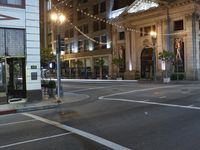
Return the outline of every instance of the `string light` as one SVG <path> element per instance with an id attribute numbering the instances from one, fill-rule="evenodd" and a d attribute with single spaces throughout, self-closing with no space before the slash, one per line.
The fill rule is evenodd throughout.
<path id="1" fill-rule="evenodd" d="M 67 19 L 67 22 L 76 30 L 85 37 L 90 40 L 98 44 L 102 45 L 106 45 L 111 43 L 113 41 L 106 42 L 106 43 L 99 41 L 96 40 L 90 37 L 84 33 L 75 25 L 71 22 L 70 23 L 69 19 Z M 58 12 L 58 8 L 56 7 L 55 8 Z"/>
<path id="2" fill-rule="evenodd" d="M 127 27 L 120 25 L 115 22 L 113 23 L 112 21 L 100 18 L 89 13 L 84 11 L 84 10 L 77 8 L 78 9 L 74 9 L 78 12 L 80 12 L 85 15 L 95 20 L 103 22 L 116 27 L 120 29 L 123 29 L 127 31 L 134 32 L 141 34 L 141 33 L 145 33 L 145 32 L 142 32 L 133 28 Z M 188 33 L 188 31 L 181 31 L 183 32 L 172 33 L 166 34 L 158 33 L 158 35 L 165 36 L 181 35 Z M 62 1 L 63 5 L 65 3 L 66 6 L 70 8 L 74 8 L 73 7 L 71 4 L 67 4 L 66 0 L 64 0 Z M 59 11 L 60 11 L 57 7 L 58 4 L 55 5 L 54 3 L 53 7 Z M 60 4 L 60 0 L 56 0 L 59 2 Z M 148 33 L 146 33 L 146 34 L 150 34 Z"/>

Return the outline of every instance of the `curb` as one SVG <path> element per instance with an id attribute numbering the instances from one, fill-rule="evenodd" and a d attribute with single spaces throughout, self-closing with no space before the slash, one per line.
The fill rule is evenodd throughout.
<path id="1" fill-rule="evenodd" d="M 77 99 L 72 100 L 68 103 L 64 102 L 64 103 L 57 104 L 59 103 L 48 103 L 38 104 L 40 105 L 36 104 L 36 105 L 32 104 L 28 103 L 30 104 L 19 103 L 21 104 L 15 103 L 17 104 L 9 104 L 10 106 L 6 108 L 1 109 L 1 106 L 0 109 L 0 115 L 5 115 L 7 114 L 20 113 L 34 111 L 43 110 L 52 109 L 62 106 L 64 104 L 70 104 L 68 105 L 72 104 L 77 103 L 83 100 L 88 98 L 88 96 L 83 94 L 84 95 L 80 94 L 68 93 L 69 94 L 69 98 L 74 97 Z M 76 97 L 76 95 L 79 95 L 79 97 Z"/>
<path id="2" fill-rule="evenodd" d="M 15 113 L 18 111 L 15 109 L 10 110 L 0 111 L 0 115 L 3 115 Z"/>
<path id="3" fill-rule="evenodd" d="M 43 106 L 33 107 L 29 107 L 16 109 L 12 109 L 8 110 L 0 111 L 0 115 L 4 115 L 8 114 L 19 113 L 27 112 L 40 110 L 51 109 L 58 107 L 58 105 L 46 105 L 48 106 Z"/>
<path id="4" fill-rule="evenodd" d="M 58 105 L 49 105 L 45 106 L 31 107 L 21 108 L 16 110 L 16 113 L 20 113 L 34 111 L 41 110 L 52 109 L 58 107 Z"/>

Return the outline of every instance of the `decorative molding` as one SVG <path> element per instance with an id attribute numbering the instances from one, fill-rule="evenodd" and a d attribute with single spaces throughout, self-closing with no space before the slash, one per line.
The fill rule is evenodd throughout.
<path id="1" fill-rule="evenodd" d="M 149 39 L 145 39 L 144 41 L 143 39 L 143 47 L 150 47 L 151 43 Z"/>

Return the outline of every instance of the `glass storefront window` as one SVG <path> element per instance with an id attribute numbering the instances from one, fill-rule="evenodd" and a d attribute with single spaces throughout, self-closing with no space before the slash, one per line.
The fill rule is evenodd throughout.
<path id="1" fill-rule="evenodd" d="M 24 7 L 25 3 L 25 1 L 23 0 L 0 0 L 0 5 L 10 6 L 15 7 Z"/>
<path id="2" fill-rule="evenodd" d="M 24 56 L 25 50 L 25 32 L 24 30 L 10 29 L 6 29 L 0 28 L 0 56 L 18 56 Z"/>
<path id="3" fill-rule="evenodd" d="M 4 29 L 0 29 L 0 56 L 4 56 L 5 54 L 5 38 Z"/>

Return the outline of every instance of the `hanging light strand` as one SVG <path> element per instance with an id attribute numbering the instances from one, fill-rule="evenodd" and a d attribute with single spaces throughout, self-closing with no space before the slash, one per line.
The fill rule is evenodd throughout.
<path id="1" fill-rule="evenodd" d="M 142 32 L 133 28 L 129 27 L 126 27 L 115 22 L 112 22 L 112 21 L 100 18 L 87 12 L 86 12 L 83 10 L 79 8 L 74 9 L 78 12 L 80 12 L 85 15 L 95 20 L 106 23 L 113 26 L 117 27 L 119 29 L 123 29 L 127 31 L 134 32 L 135 32 L 139 34 L 144 33 L 142 34 L 146 33 L 144 34 L 150 34 L 148 33 Z M 59 11 L 60 11 L 57 7 L 60 3 L 65 5 L 66 6 L 70 8 L 73 8 L 73 5 L 67 3 L 66 0 L 56 0 L 59 2 L 56 4 L 52 6 Z M 168 33 L 170 34 L 166 33 L 165 34 L 163 33 L 158 33 L 158 35 L 165 36 L 181 35 L 188 33 L 188 31 L 181 31 L 183 32 L 172 33 Z"/>
<path id="2" fill-rule="evenodd" d="M 108 42 L 104 43 L 106 42 L 101 42 L 94 39 L 90 37 L 83 32 L 75 25 L 71 22 L 69 21 L 71 20 L 67 19 L 67 22 L 77 31 L 85 37 L 91 41 L 92 41 L 98 44 L 102 45 L 106 45 L 111 43 L 113 41 Z M 57 10 L 55 11 L 58 11 L 58 8 L 57 7 L 53 7 Z"/>

